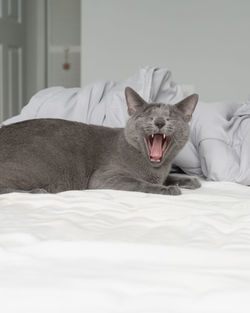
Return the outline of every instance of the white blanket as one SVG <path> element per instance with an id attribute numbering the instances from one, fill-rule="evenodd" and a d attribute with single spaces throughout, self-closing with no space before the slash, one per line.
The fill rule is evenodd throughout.
<path id="1" fill-rule="evenodd" d="M 171 104 L 178 102 L 183 98 L 183 93 L 181 87 L 172 81 L 171 72 L 166 69 L 161 69 L 150 67 L 144 67 L 137 72 L 131 77 L 123 82 L 119 83 L 109 81 L 105 82 L 99 81 L 81 88 L 73 88 L 53 87 L 42 90 L 33 96 L 28 104 L 22 110 L 20 114 L 2 123 L 5 125 L 25 120 L 37 118 L 59 118 L 81 122 L 112 127 L 124 127 L 128 118 L 127 108 L 124 91 L 126 86 L 132 87 L 147 101 L 167 102 Z"/>
<path id="2" fill-rule="evenodd" d="M 70 191 L 54 195 L 14 194 L 0 195 L 0 313 L 83 313 L 164 313 L 168 312 L 189 313 L 245 313 L 250 311 L 250 196 L 248 187 L 231 183 L 203 182 L 203 188 L 193 191 L 184 191 L 183 195 L 177 197 L 107 190 Z"/>
<path id="3" fill-rule="evenodd" d="M 191 123 L 191 133 L 190 140 L 175 160 L 176 165 L 182 168 L 186 173 L 190 174 L 203 175 L 210 180 L 219 181 L 230 181 L 240 183 L 246 185 L 250 185 L 250 98 L 243 103 L 234 101 L 223 101 L 211 103 L 199 102 L 193 116 Z"/>
<path id="4" fill-rule="evenodd" d="M 73 88 L 53 87 L 38 92 L 23 109 L 21 114 L 2 123 L 5 125 L 33 118 L 61 118 L 81 122 L 114 127 L 124 127 L 128 118 L 127 107 L 125 101 L 124 90 L 126 86 L 131 86 L 147 101 L 161 102 L 173 104 L 184 98 L 181 87 L 172 81 L 171 72 L 166 69 L 160 69 L 152 67 L 146 67 L 141 69 L 133 76 L 121 83 L 109 82 L 97 82 L 82 88 Z M 242 103 L 232 101 L 211 103 L 206 103 L 199 101 L 191 122 L 191 133 L 190 140 L 175 160 L 175 164 L 189 174 L 194 175 L 203 175 L 210 180 L 229 181 L 250 185 L 250 97 L 246 102 Z"/>

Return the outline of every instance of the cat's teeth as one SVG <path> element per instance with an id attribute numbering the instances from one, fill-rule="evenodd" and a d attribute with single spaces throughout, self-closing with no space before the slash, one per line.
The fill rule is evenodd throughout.
<path id="1" fill-rule="evenodd" d="M 166 137 L 166 135 L 164 133 L 163 136 L 164 140 Z"/>
<path id="2" fill-rule="evenodd" d="M 154 135 L 152 133 L 151 137 L 154 138 Z"/>
<path id="3" fill-rule="evenodd" d="M 152 161 L 150 162 L 160 162 L 162 160 L 158 159 L 151 159 L 153 158 L 149 159 Z"/>

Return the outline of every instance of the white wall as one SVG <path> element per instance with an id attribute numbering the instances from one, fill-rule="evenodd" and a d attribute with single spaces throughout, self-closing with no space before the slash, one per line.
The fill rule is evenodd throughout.
<path id="1" fill-rule="evenodd" d="M 249 39 L 250 23 L 249 13 L 250 9 L 250 1 L 246 0 L 107 0 L 82 0 L 82 85 L 97 79 L 108 79 L 121 80 L 129 76 L 143 65 L 154 65 L 171 69 L 175 80 L 179 83 L 195 85 L 195 90 L 200 93 L 201 100 L 240 99 L 244 99 L 250 92 L 249 76 L 250 68 L 250 43 Z"/>

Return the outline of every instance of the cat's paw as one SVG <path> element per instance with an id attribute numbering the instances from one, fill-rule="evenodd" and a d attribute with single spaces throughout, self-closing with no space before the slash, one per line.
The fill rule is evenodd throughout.
<path id="1" fill-rule="evenodd" d="M 180 185 L 182 188 L 189 189 L 197 189 L 201 187 L 201 183 L 200 183 L 199 179 L 198 179 L 194 177 L 188 177 L 190 178 L 186 178 L 185 183 L 184 183 Z"/>
<path id="2" fill-rule="evenodd" d="M 171 185 L 166 187 L 167 191 L 166 194 L 171 195 L 180 195 L 181 193 L 181 192 L 180 188 L 176 185 Z"/>

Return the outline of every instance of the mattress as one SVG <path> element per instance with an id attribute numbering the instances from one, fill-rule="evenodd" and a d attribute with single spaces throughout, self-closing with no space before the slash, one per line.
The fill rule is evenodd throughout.
<path id="1" fill-rule="evenodd" d="M 43 313 L 84 313 L 100 312 L 105 313 L 158 313 L 162 312 L 191 313 L 238 313 L 250 311 L 250 188 L 235 183 L 217 182 L 204 182 L 199 190 L 183 190 L 182 196 L 168 196 L 108 190 L 69 191 L 53 195 L 17 193 L 0 195 L 0 313 L 6 313 Z"/>

